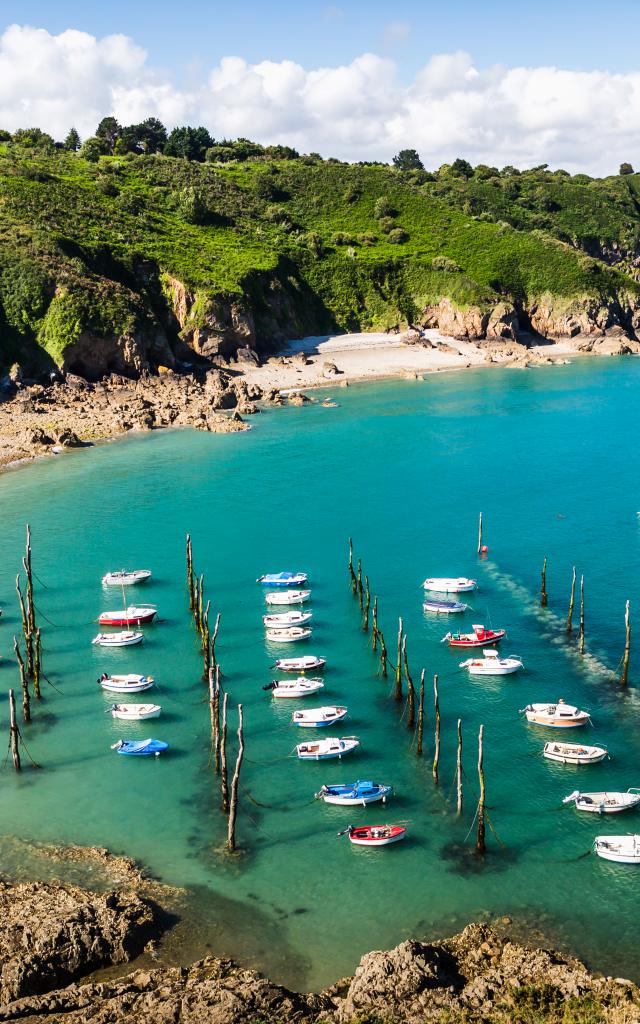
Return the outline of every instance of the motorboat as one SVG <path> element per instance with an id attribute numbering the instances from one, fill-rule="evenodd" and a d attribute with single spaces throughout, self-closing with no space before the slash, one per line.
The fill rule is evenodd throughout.
<path id="1" fill-rule="evenodd" d="M 571 728 L 585 725 L 591 721 L 589 713 L 580 710 L 574 706 L 567 704 L 561 699 L 555 703 L 533 703 L 520 710 L 525 714 L 527 719 L 530 723 L 553 728 Z"/>
<path id="2" fill-rule="evenodd" d="M 273 698 L 300 698 L 312 695 L 320 690 L 324 687 L 324 682 L 322 678 L 310 678 L 301 677 L 291 680 L 274 680 L 269 684 L 263 687 L 264 690 L 271 690 Z"/>
<path id="3" fill-rule="evenodd" d="M 432 599 L 426 599 L 423 604 L 424 611 L 440 614 L 447 614 L 462 613 L 468 609 L 469 605 L 461 602 Z"/>
<path id="4" fill-rule="evenodd" d="M 169 744 L 163 741 L 150 738 L 138 741 L 120 740 L 111 746 L 118 754 L 132 756 L 158 756 L 169 748 Z"/>
<path id="5" fill-rule="evenodd" d="M 380 801 L 385 803 L 388 796 L 393 795 L 393 787 L 370 781 L 358 780 L 352 784 L 323 785 L 315 796 L 328 804 L 343 806 L 365 805 Z"/>
<path id="6" fill-rule="evenodd" d="M 310 588 L 305 590 L 277 591 L 265 594 L 266 603 L 270 605 L 285 605 L 285 606 L 305 603 L 309 599 L 311 592 Z"/>
<path id="7" fill-rule="evenodd" d="M 277 614 L 268 614 L 263 616 L 263 624 L 268 629 L 286 628 L 296 626 L 303 626 L 312 619 L 312 611 L 291 611 Z"/>
<path id="8" fill-rule="evenodd" d="M 348 708 L 341 706 L 327 706 L 318 708 L 306 710 L 298 710 L 293 713 L 292 720 L 294 725 L 305 728 L 319 728 L 328 726 L 345 718 L 347 714 Z"/>
<path id="9" fill-rule="evenodd" d="M 125 586 L 134 585 L 148 580 L 152 575 L 151 571 L 147 570 L 121 570 L 119 571 L 109 572 L 102 577 L 102 584 L 108 586 Z"/>
<path id="10" fill-rule="evenodd" d="M 595 746 L 549 741 L 544 745 L 543 754 L 545 758 L 565 764 L 581 765 L 600 762 L 609 756 L 606 748 Z"/>
<path id="11" fill-rule="evenodd" d="M 127 609 L 101 613 L 98 620 L 100 626 L 125 626 L 149 624 L 153 621 L 157 614 L 157 608 L 148 606 L 129 606 Z"/>
<path id="12" fill-rule="evenodd" d="M 450 646 L 467 648 L 480 647 L 497 643 L 501 641 L 506 634 L 506 630 L 502 629 L 498 630 L 487 629 L 482 625 L 472 624 L 473 633 L 455 633 L 449 632 L 443 637 L 442 642 L 448 642 Z"/>
<path id="13" fill-rule="evenodd" d="M 346 737 L 338 738 L 333 737 L 297 745 L 295 749 L 299 759 L 308 760 L 314 760 L 340 758 L 356 749 L 360 744 L 356 737 Z"/>
<path id="14" fill-rule="evenodd" d="M 298 586 L 306 583 L 308 578 L 307 573 L 297 572 L 285 572 L 266 574 L 255 580 L 262 585 L 268 587 L 283 587 Z"/>
<path id="15" fill-rule="evenodd" d="M 308 627 L 291 626 L 290 627 L 266 630 L 266 640 L 272 643 L 291 643 L 305 640 L 311 637 L 312 633 L 312 629 Z"/>
<path id="16" fill-rule="evenodd" d="M 390 845 L 404 839 L 406 835 L 406 828 L 398 825 L 388 825 L 354 826 L 350 825 L 346 830 L 339 832 L 338 837 L 347 834 L 354 845 L 373 847 L 380 847 Z"/>
<path id="17" fill-rule="evenodd" d="M 274 667 L 285 672 L 304 672 L 323 668 L 326 663 L 326 659 L 312 655 L 308 655 L 298 658 L 285 658 L 276 660 Z"/>
<path id="18" fill-rule="evenodd" d="M 564 804 L 573 803 L 578 810 L 603 814 L 612 814 L 632 809 L 640 803 L 640 791 L 637 787 L 633 787 L 624 792 L 583 792 L 576 790 L 563 799 Z"/>
<path id="19" fill-rule="evenodd" d="M 114 718 L 129 721 L 139 721 L 157 718 L 161 715 L 161 706 L 153 704 L 112 704 L 109 710 Z"/>
<path id="20" fill-rule="evenodd" d="M 457 578 L 426 578 L 423 584 L 424 589 L 428 591 L 442 593 L 454 593 L 469 592 L 477 589 L 477 581 L 462 576 Z"/>
<path id="21" fill-rule="evenodd" d="M 111 634 L 106 634 L 100 633 L 92 640 L 92 644 L 104 647 L 124 647 L 138 644 L 143 641 L 144 635 L 142 632 L 134 631 L 123 631 Z"/>
<path id="22" fill-rule="evenodd" d="M 460 663 L 460 668 L 466 668 L 471 675 L 498 676 L 511 674 L 523 668 L 523 662 L 516 656 L 501 658 L 498 651 L 491 649 L 484 649 L 481 657 L 471 658 Z"/>
<path id="23" fill-rule="evenodd" d="M 148 676 L 132 674 L 110 675 L 105 674 L 98 680 L 99 685 L 106 691 L 121 693 L 135 693 L 144 691 L 150 689 L 154 684 L 154 678 Z"/>
<path id="24" fill-rule="evenodd" d="M 610 835 L 596 836 L 593 845 L 594 852 L 603 859 L 624 864 L 640 864 L 640 835 L 636 834 L 617 835 Z"/>

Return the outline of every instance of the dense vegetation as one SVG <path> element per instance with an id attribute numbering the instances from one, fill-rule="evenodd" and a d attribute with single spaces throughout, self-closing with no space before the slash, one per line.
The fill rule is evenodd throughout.
<path id="1" fill-rule="evenodd" d="M 75 132 L 60 147 L 38 129 L 0 135 L 0 362 L 62 363 L 65 351 L 81 336 L 106 339 L 164 331 L 171 342 L 205 320 L 214 304 L 234 302 L 253 316 L 259 343 L 266 347 L 291 332 L 385 328 L 419 320 L 424 307 L 447 296 L 459 308 L 489 308 L 503 299 L 525 307 L 543 298 L 558 306 L 589 300 L 605 305 L 624 295 L 640 296 L 640 175 L 625 172 L 602 180 L 550 170 L 545 166 L 521 172 L 513 168 L 472 167 L 461 159 L 429 174 L 411 149 L 401 152 L 392 165 L 341 163 L 279 147 L 262 147 L 247 140 L 215 142 L 203 128 L 182 128 L 168 134 L 154 119 L 123 129 L 111 117 L 82 146 Z M 175 320 L 169 296 L 176 280 L 189 293 L 188 322 Z"/>

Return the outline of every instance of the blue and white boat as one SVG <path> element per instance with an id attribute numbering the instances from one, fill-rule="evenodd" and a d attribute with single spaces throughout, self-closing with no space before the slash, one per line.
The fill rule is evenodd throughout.
<path id="1" fill-rule="evenodd" d="M 299 759 L 308 760 L 316 760 L 334 758 L 340 758 L 344 755 L 354 750 L 360 745 L 359 740 L 355 737 L 348 737 L 336 738 L 332 737 L 307 743 L 299 744 L 295 749 Z"/>
<path id="2" fill-rule="evenodd" d="M 118 754 L 132 756 L 158 756 L 169 748 L 169 744 L 163 741 L 151 738 L 137 741 L 121 740 L 111 746 Z"/>
<path id="3" fill-rule="evenodd" d="M 426 599 L 423 604 L 423 610 L 443 614 L 460 613 L 466 611 L 469 605 L 461 602 Z"/>
<path id="4" fill-rule="evenodd" d="M 344 806 L 364 805 L 381 801 L 385 803 L 387 797 L 393 795 L 393 787 L 370 781 L 358 780 L 352 784 L 324 785 L 315 795 L 317 799 L 322 799 L 325 803 Z"/>
<path id="5" fill-rule="evenodd" d="M 292 718 L 293 724 L 300 727 L 309 728 L 318 728 L 328 726 L 345 718 L 347 714 L 347 708 L 343 706 L 327 706 L 318 708 L 306 710 L 297 710 L 293 713 Z"/>
<path id="6" fill-rule="evenodd" d="M 264 586 L 273 587 L 281 587 L 298 586 L 307 582 L 308 577 L 306 573 L 285 572 L 266 574 L 258 578 L 256 581 Z"/>

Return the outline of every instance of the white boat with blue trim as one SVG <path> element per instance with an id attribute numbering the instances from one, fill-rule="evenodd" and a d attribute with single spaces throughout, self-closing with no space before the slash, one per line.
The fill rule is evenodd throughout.
<path id="1" fill-rule="evenodd" d="M 266 574 L 256 579 L 256 582 L 266 587 L 283 587 L 300 586 L 307 582 L 308 576 L 306 573 L 285 571 L 278 573 Z"/>
<path id="2" fill-rule="evenodd" d="M 340 738 L 332 737 L 324 739 L 300 744 L 295 747 L 298 758 L 303 760 L 340 759 L 345 755 L 354 751 L 360 745 L 360 741 L 355 737 L 344 737 Z"/>

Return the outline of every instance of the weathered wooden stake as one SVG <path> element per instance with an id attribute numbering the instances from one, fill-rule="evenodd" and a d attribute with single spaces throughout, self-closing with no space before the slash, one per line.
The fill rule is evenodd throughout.
<path id="1" fill-rule="evenodd" d="M 216 666 L 215 673 L 215 708 L 216 730 L 216 741 L 214 751 L 214 766 L 216 774 L 220 774 L 221 770 L 221 742 L 220 719 L 220 703 L 222 691 L 220 680 L 220 671 L 219 666 Z"/>
<path id="2" fill-rule="evenodd" d="M 354 570 L 353 563 L 353 547 L 352 540 L 353 539 L 349 538 L 349 560 L 348 567 L 351 583 L 352 589 L 354 596 L 357 592 L 357 578 Z"/>
<path id="3" fill-rule="evenodd" d="M 580 588 L 580 613 L 579 636 L 579 650 L 582 655 L 585 651 L 585 637 L 584 592 L 584 575 L 581 575 Z"/>
<path id="4" fill-rule="evenodd" d="M 238 704 L 239 723 L 238 730 L 238 741 L 239 745 L 237 759 L 231 786 L 230 806 L 229 810 L 227 848 L 231 853 L 236 849 L 235 830 L 237 812 L 238 792 L 238 787 L 240 774 L 244 753 L 243 722 L 243 711 L 242 704 Z"/>
<path id="5" fill-rule="evenodd" d="M 478 743 L 478 768 L 479 786 L 480 790 L 477 814 L 477 830 L 476 849 L 478 853 L 484 853 L 486 848 L 485 839 L 485 784 L 483 764 L 483 745 L 484 725 L 480 725 Z"/>
<path id="6" fill-rule="evenodd" d="M 546 578 L 547 558 L 546 554 L 544 557 L 543 566 L 541 574 L 541 584 L 540 603 L 542 607 L 546 607 L 548 603 L 548 597 L 546 587 Z"/>
<path id="7" fill-rule="evenodd" d="M 372 650 L 376 652 L 378 644 L 378 601 L 377 596 L 374 596 L 372 616 Z"/>
<path id="8" fill-rule="evenodd" d="M 13 689 L 9 689 L 10 728 L 9 729 L 10 747 L 12 756 L 14 771 L 21 771 L 21 764 L 19 748 L 19 739 L 20 735 L 16 719 L 16 710 L 14 693 Z"/>
<path id="9" fill-rule="evenodd" d="M 18 573 L 16 577 L 16 590 L 18 597 L 20 607 L 25 645 L 27 675 L 31 678 L 33 677 L 33 637 L 30 630 L 28 614 L 20 585 L 20 577 Z"/>
<path id="10" fill-rule="evenodd" d="M 457 745 L 456 768 L 457 807 L 457 813 L 459 816 L 462 812 L 463 806 L 462 762 L 462 730 L 461 719 L 458 719 L 457 726 Z"/>
<path id="11" fill-rule="evenodd" d="M 403 620 L 400 616 L 397 643 L 397 656 L 395 672 L 395 679 L 394 700 L 401 701 L 403 696 L 402 687 L 402 650 L 403 628 Z"/>
<path id="12" fill-rule="evenodd" d="M 358 559 L 357 570 L 357 589 L 359 602 L 361 611 L 363 609 L 363 603 L 364 591 L 362 579 L 362 566 L 361 559 Z"/>
<path id="13" fill-rule="evenodd" d="M 202 645 L 203 657 L 203 679 L 207 680 L 211 664 L 211 649 L 209 625 L 209 618 L 210 602 L 208 602 L 204 613 L 203 620 Z"/>
<path id="14" fill-rule="evenodd" d="M 574 565 L 572 575 L 572 581 L 570 597 L 569 607 L 566 625 L 566 633 L 571 634 L 573 630 L 573 623 L 572 621 L 573 617 L 575 593 L 576 581 L 576 569 Z"/>
<path id="15" fill-rule="evenodd" d="M 404 636 L 402 642 L 402 650 L 404 670 L 407 687 L 407 728 L 413 729 L 415 724 L 415 691 L 411 675 L 409 671 L 406 647 L 406 636 Z"/>
<path id="16" fill-rule="evenodd" d="M 220 613 L 218 613 L 216 618 L 213 635 L 212 635 L 210 648 L 211 652 L 211 666 L 217 670 L 218 665 L 215 650 L 216 642 L 217 640 L 220 622 Z"/>
<path id="17" fill-rule="evenodd" d="M 478 543 L 477 554 L 481 555 L 482 551 L 483 531 L 483 515 L 480 511 L 479 516 Z"/>
<path id="18" fill-rule="evenodd" d="M 222 722 L 220 751 L 221 773 L 221 807 L 223 812 L 229 814 L 229 795 L 227 765 L 226 749 L 227 731 L 227 705 L 228 695 L 225 691 L 223 699 L 222 712 Z"/>
<path id="19" fill-rule="evenodd" d="M 628 681 L 628 675 L 631 641 L 630 616 L 630 603 L 627 599 L 625 613 L 625 630 L 626 632 L 623 659 L 622 673 L 620 679 L 620 684 L 626 686 Z"/>
<path id="20" fill-rule="evenodd" d="M 438 683 L 438 675 L 434 674 L 434 697 L 435 719 L 435 734 L 434 757 L 432 769 L 433 779 L 438 783 L 439 759 L 440 753 L 440 729 L 441 725 L 439 704 Z"/>
<path id="21" fill-rule="evenodd" d="M 371 599 L 368 576 L 365 576 L 365 593 L 363 621 L 363 631 L 368 632 L 369 628 L 369 616 Z"/>
<path id="22" fill-rule="evenodd" d="M 37 700 L 42 700 L 40 684 L 40 679 L 42 668 L 42 657 L 41 630 L 37 627 L 35 635 L 34 664 L 34 674 L 33 678 L 34 684 L 34 694 Z"/>
<path id="23" fill-rule="evenodd" d="M 219 727 L 219 684 L 217 678 L 214 683 L 214 670 L 210 669 L 208 677 L 211 732 L 211 758 L 213 759 L 215 772 L 219 773 L 220 768 L 219 761 L 220 746 Z"/>
<path id="24" fill-rule="evenodd" d="M 191 536 L 187 533 L 186 538 L 186 554 L 187 576 L 187 584 L 189 596 L 189 607 L 193 612 L 195 603 L 195 592 L 194 579 Z"/>
<path id="25" fill-rule="evenodd" d="M 424 713 L 425 678 L 425 670 L 423 669 L 421 673 L 421 680 L 419 693 L 418 706 L 417 740 L 416 749 L 416 755 L 421 756 L 423 752 Z"/>
<path id="26" fill-rule="evenodd" d="M 203 628 L 204 596 L 204 574 L 201 574 L 197 586 L 196 609 L 195 622 L 196 630 L 202 636 Z"/>
<path id="27" fill-rule="evenodd" d="M 378 630 L 378 636 L 379 638 L 381 651 L 380 656 L 380 667 L 383 678 L 388 678 L 388 655 L 384 635 L 382 631 Z"/>
<path id="28" fill-rule="evenodd" d="M 22 693 L 22 704 L 23 720 L 27 723 L 31 721 L 30 708 L 30 699 L 28 679 L 25 669 L 25 665 L 21 654 L 17 638 L 13 636 L 13 644 L 15 653 L 19 668 Z"/>

